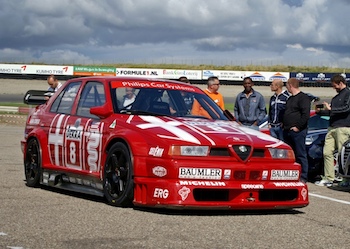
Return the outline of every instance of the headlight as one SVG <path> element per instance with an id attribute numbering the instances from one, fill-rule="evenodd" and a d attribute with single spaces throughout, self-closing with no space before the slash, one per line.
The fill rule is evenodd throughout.
<path id="1" fill-rule="evenodd" d="M 295 158 L 293 150 L 281 149 L 273 148 L 269 148 L 269 152 L 270 152 L 272 158 L 279 159 L 290 159 L 295 160 Z"/>
<path id="2" fill-rule="evenodd" d="M 175 146 L 171 146 L 169 150 L 169 155 L 180 156 L 207 156 L 209 151 L 209 146 L 181 146 L 173 145 Z"/>

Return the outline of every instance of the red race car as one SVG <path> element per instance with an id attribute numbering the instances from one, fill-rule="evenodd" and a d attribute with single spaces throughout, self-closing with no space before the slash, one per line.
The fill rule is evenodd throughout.
<path id="1" fill-rule="evenodd" d="M 239 126 L 226 111 L 221 110 L 211 98 L 198 88 L 189 84 L 168 80 L 122 77 L 87 77 L 70 79 L 48 99 L 48 94 L 41 91 L 28 91 L 24 98 L 24 103 L 37 105 L 29 115 L 26 123 L 24 139 L 21 144 L 24 155 L 24 165 L 26 185 L 32 187 L 42 184 L 59 188 L 106 197 L 107 202 L 116 206 L 137 206 L 183 208 L 271 209 L 278 208 L 286 209 L 305 207 L 309 203 L 307 185 L 300 181 L 300 165 L 295 162 L 294 153 L 288 145 L 265 134 L 246 127 Z"/>

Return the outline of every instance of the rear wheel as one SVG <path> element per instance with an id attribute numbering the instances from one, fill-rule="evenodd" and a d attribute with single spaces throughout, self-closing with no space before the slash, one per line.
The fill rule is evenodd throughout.
<path id="1" fill-rule="evenodd" d="M 107 200 L 111 205 L 118 206 L 127 207 L 132 205 L 133 195 L 133 168 L 130 153 L 126 145 L 120 142 L 116 142 L 109 150 L 104 169 L 103 186 L 104 184 L 104 194 Z"/>
<path id="2" fill-rule="evenodd" d="M 32 139 L 28 141 L 25 153 L 24 166 L 25 173 L 26 185 L 30 187 L 35 187 L 39 185 L 40 184 L 41 174 L 41 160 L 40 147 L 38 142 L 36 139 Z"/>

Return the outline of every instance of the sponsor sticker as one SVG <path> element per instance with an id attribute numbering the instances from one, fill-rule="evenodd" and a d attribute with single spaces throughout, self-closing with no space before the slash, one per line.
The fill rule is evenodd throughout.
<path id="1" fill-rule="evenodd" d="M 208 186 L 213 187 L 222 186 L 226 186 L 226 184 L 225 182 L 215 181 L 192 181 L 182 180 L 181 182 L 180 180 L 180 185 L 197 186 Z"/>
<path id="2" fill-rule="evenodd" d="M 299 178 L 299 171 L 297 170 L 272 170 L 271 173 L 271 180 L 298 180 Z"/>
<path id="3" fill-rule="evenodd" d="M 169 191 L 168 189 L 156 188 L 154 190 L 153 197 L 156 198 L 167 199 L 169 195 Z"/>
<path id="4" fill-rule="evenodd" d="M 265 169 L 262 173 L 262 180 L 267 180 L 268 176 L 268 171 L 266 170 Z"/>
<path id="5" fill-rule="evenodd" d="M 221 169 L 213 168 L 188 168 L 180 167 L 179 170 L 179 178 L 182 179 L 186 178 L 187 179 L 203 179 L 220 180 L 222 176 L 222 171 Z"/>
<path id="6" fill-rule="evenodd" d="M 231 175 L 231 170 L 229 169 L 225 169 L 224 172 L 224 179 L 226 180 L 230 179 Z"/>
<path id="7" fill-rule="evenodd" d="M 244 189 L 264 189 L 264 186 L 261 184 L 241 184 L 241 188 Z"/>
<path id="8" fill-rule="evenodd" d="M 304 188 L 301 190 L 301 195 L 302 195 L 304 202 L 306 200 L 308 195 L 308 191 Z"/>
<path id="9" fill-rule="evenodd" d="M 156 147 L 151 147 L 149 151 L 149 155 L 151 155 L 157 157 L 162 157 L 164 150 L 163 148 L 159 148 L 158 146 Z"/>
<path id="10" fill-rule="evenodd" d="M 161 166 L 157 166 L 153 168 L 152 171 L 153 174 L 159 177 L 165 177 L 163 176 L 167 175 L 167 171 L 166 168 L 165 168 Z"/>
<path id="11" fill-rule="evenodd" d="M 273 184 L 277 187 L 296 187 L 305 186 L 305 184 L 301 182 L 273 182 Z"/>
<path id="12" fill-rule="evenodd" d="M 182 201 L 185 201 L 187 198 L 190 192 L 191 192 L 190 189 L 185 186 L 183 186 L 178 192 L 178 193 L 181 197 Z"/>

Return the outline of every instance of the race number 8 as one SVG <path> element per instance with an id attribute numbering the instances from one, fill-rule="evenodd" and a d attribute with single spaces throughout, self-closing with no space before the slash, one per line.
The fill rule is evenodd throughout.
<path id="1" fill-rule="evenodd" d="M 70 162 L 73 164 L 77 163 L 76 162 L 76 144 L 73 142 L 71 142 L 70 145 L 70 157 L 69 155 L 70 159 Z"/>

